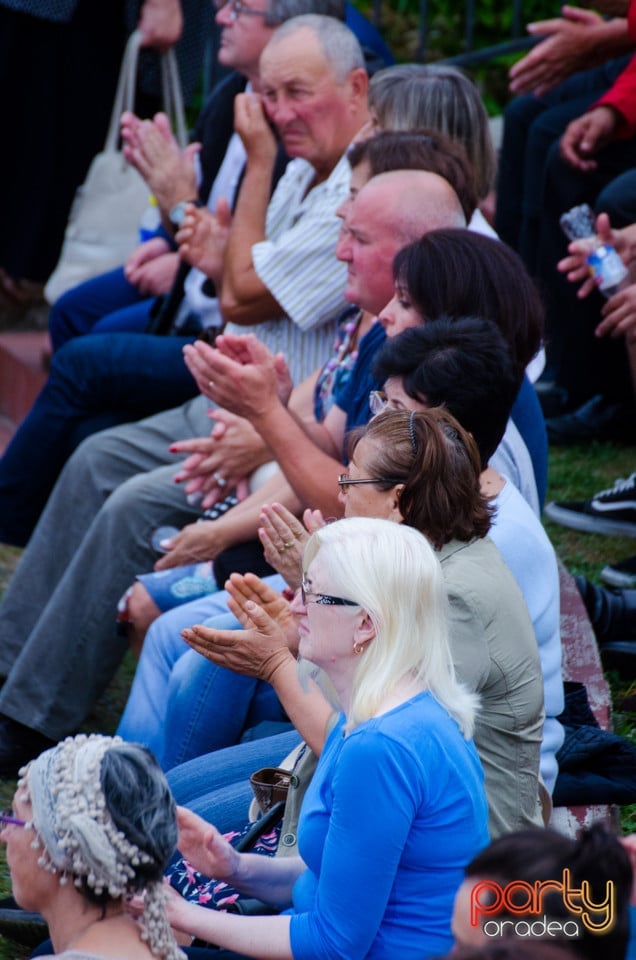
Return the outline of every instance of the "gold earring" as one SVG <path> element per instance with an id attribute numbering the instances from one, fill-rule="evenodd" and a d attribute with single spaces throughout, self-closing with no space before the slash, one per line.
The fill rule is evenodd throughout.
<path id="1" fill-rule="evenodd" d="M 354 653 L 356 656 L 362 654 L 364 651 L 364 645 L 363 645 L 359 643 L 354 643 L 353 648 Z"/>

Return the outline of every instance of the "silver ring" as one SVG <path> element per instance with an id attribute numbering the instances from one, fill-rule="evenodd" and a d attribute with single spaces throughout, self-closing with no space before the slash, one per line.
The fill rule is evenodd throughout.
<path id="1" fill-rule="evenodd" d="M 288 549 L 294 546 L 295 542 L 294 540 L 291 541 L 283 543 L 283 547 L 284 549 Z"/>
<path id="2" fill-rule="evenodd" d="M 214 389 L 214 382 L 211 378 L 208 382 L 208 385 L 209 389 Z"/>
<path id="3" fill-rule="evenodd" d="M 220 472 L 216 471 L 213 475 L 213 477 L 218 487 L 222 488 L 227 485 L 227 480 L 222 476 Z"/>

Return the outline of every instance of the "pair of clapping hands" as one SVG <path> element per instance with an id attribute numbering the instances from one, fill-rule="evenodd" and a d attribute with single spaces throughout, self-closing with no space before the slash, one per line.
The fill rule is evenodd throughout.
<path id="1" fill-rule="evenodd" d="M 287 596 L 280 594 L 254 574 L 233 574 L 225 585 L 228 595 L 228 606 L 231 612 L 243 626 L 244 630 L 223 630 L 197 625 L 182 631 L 183 638 L 191 647 L 214 663 L 240 673 L 270 682 L 280 665 L 296 657 L 298 641 L 297 625 L 290 604 L 290 599 L 301 584 L 303 551 L 311 533 L 323 526 L 325 521 L 320 511 L 306 510 L 303 516 L 304 525 L 280 503 L 263 506 L 258 534 L 267 560 L 283 577 L 288 585 Z"/>
<path id="2" fill-rule="evenodd" d="M 601 337 L 608 335 L 615 338 L 624 335 L 628 343 L 636 343 L 636 283 L 632 282 L 611 296 L 603 306 L 601 310 L 602 319 L 595 331 L 596 336 Z M 582 239 L 571 242 L 568 247 L 568 255 L 557 264 L 559 271 L 566 274 L 568 280 L 575 283 L 583 281 L 577 293 L 579 298 L 585 298 L 597 287 L 597 283 L 589 274 L 587 258 L 592 248 L 592 240 Z M 596 220 L 597 236 L 603 243 L 614 246 L 628 269 L 633 280 L 636 261 L 636 223 L 618 231 L 612 229 L 608 215 L 601 213 Z"/>
<path id="3" fill-rule="evenodd" d="M 179 256 L 192 266 L 198 268 L 216 282 L 220 284 L 224 255 L 232 219 L 228 200 L 220 197 L 214 214 L 206 208 L 194 206 L 198 193 L 195 158 L 202 148 L 201 143 L 193 142 L 182 150 L 172 132 L 169 119 L 165 113 L 157 113 L 153 119 L 142 120 L 130 112 L 125 112 L 120 119 L 125 158 L 139 171 L 156 200 L 164 221 L 168 221 L 171 211 L 178 203 L 186 202 L 185 214 L 175 238 L 179 246 L 179 254 L 167 253 L 168 241 L 160 240 L 163 246 L 160 252 L 157 238 L 141 245 L 126 262 L 125 271 L 128 280 L 138 286 L 140 268 L 156 255 L 167 255 L 178 266 Z M 169 284 L 167 289 L 151 289 L 150 293 L 164 293 L 171 288 Z"/>
<path id="4" fill-rule="evenodd" d="M 194 202 L 197 195 L 197 178 L 195 158 L 202 148 L 201 143 L 193 142 L 182 150 L 173 135 L 168 117 L 160 112 L 151 120 L 141 120 L 130 112 L 125 112 L 121 119 L 121 131 L 126 159 L 138 170 L 147 183 L 165 219 L 176 204 L 186 202 L 183 218 L 175 237 L 181 257 L 191 266 L 198 268 L 220 288 L 226 248 L 232 223 L 232 215 L 229 200 L 223 197 L 219 198 L 214 214 L 205 207 L 197 207 Z M 269 124 L 259 96 L 253 93 L 238 94 L 234 103 L 234 126 L 245 146 L 248 162 L 273 166 L 277 148 L 275 136 Z"/>
<path id="5" fill-rule="evenodd" d="M 209 437 L 194 438 L 173 443 L 169 452 L 189 454 L 174 477 L 176 483 L 183 483 L 186 496 L 201 496 L 201 504 L 204 509 L 213 505 L 224 491 L 240 487 L 250 474 L 269 459 L 267 447 L 245 414 L 254 415 L 254 401 L 262 402 L 267 398 L 287 404 L 293 388 L 293 382 L 283 353 L 272 355 L 258 338 L 251 334 L 243 336 L 227 334 L 217 337 L 214 348 L 202 340 L 184 346 L 184 359 L 201 393 L 220 404 L 207 415 L 215 422 Z M 233 406 L 234 413 L 225 408 Z"/>

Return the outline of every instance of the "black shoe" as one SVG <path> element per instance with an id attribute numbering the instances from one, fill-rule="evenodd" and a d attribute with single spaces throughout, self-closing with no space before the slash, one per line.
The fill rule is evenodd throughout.
<path id="1" fill-rule="evenodd" d="M 636 472 L 626 479 L 618 479 L 612 488 L 600 492 L 588 501 L 562 502 L 551 503 L 546 506 L 544 513 L 547 518 L 564 526 L 581 531 L 612 535 L 636 536 Z"/>
<path id="2" fill-rule="evenodd" d="M 11 896 L 0 900 L 0 934 L 22 945 L 33 948 L 42 943 L 49 937 L 48 926 L 41 914 L 22 910 Z"/>
<path id="3" fill-rule="evenodd" d="M 626 431 L 626 409 L 623 404 L 609 402 L 599 394 L 574 411 L 547 419 L 546 424 L 548 439 L 551 444 L 562 446 L 589 442 L 596 439 L 603 440 L 622 438 Z"/>
<path id="4" fill-rule="evenodd" d="M 583 600 L 595 633 L 597 641 L 601 647 L 609 643 L 620 642 L 632 643 L 636 653 L 636 590 L 612 590 L 597 586 L 582 576 L 575 576 L 575 582 Z"/>
<path id="5" fill-rule="evenodd" d="M 615 564 L 605 566 L 600 573 L 601 580 L 609 586 L 621 589 L 629 589 L 636 588 L 636 556 L 632 556 Z"/>
<path id="6" fill-rule="evenodd" d="M 15 778 L 22 766 L 45 750 L 54 745 L 55 742 L 37 731 L 20 723 L 5 715 L 0 714 L 0 778 Z"/>
<path id="7" fill-rule="evenodd" d="M 630 681 L 636 679 L 636 644 L 628 641 L 626 642 L 615 641 L 599 646 L 600 653 L 603 666 L 605 670 L 616 670 L 622 678 Z"/>

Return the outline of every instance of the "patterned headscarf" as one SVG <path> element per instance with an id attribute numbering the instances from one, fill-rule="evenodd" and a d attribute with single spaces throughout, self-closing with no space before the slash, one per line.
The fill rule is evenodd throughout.
<path id="1" fill-rule="evenodd" d="M 138 866 L 156 863 L 154 857 L 129 840 L 113 821 L 101 785 L 101 765 L 106 751 L 118 749 L 124 742 L 120 739 L 93 734 L 70 737 L 45 752 L 20 771 L 18 786 L 32 802 L 33 821 L 26 825 L 37 834 L 31 844 L 36 849 L 43 847 L 37 863 L 49 872 L 60 874 L 60 884 L 65 885 L 70 877 L 79 889 L 85 882 L 98 896 L 106 891 L 112 899 L 124 898 L 136 892 L 135 880 Z M 165 894 L 161 880 L 144 886 L 144 911 L 138 919 L 142 939 L 147 941 L 153 954 L 166 960 L 183 960 L 184 955 L 174 941 L 165 912 Z"/>

